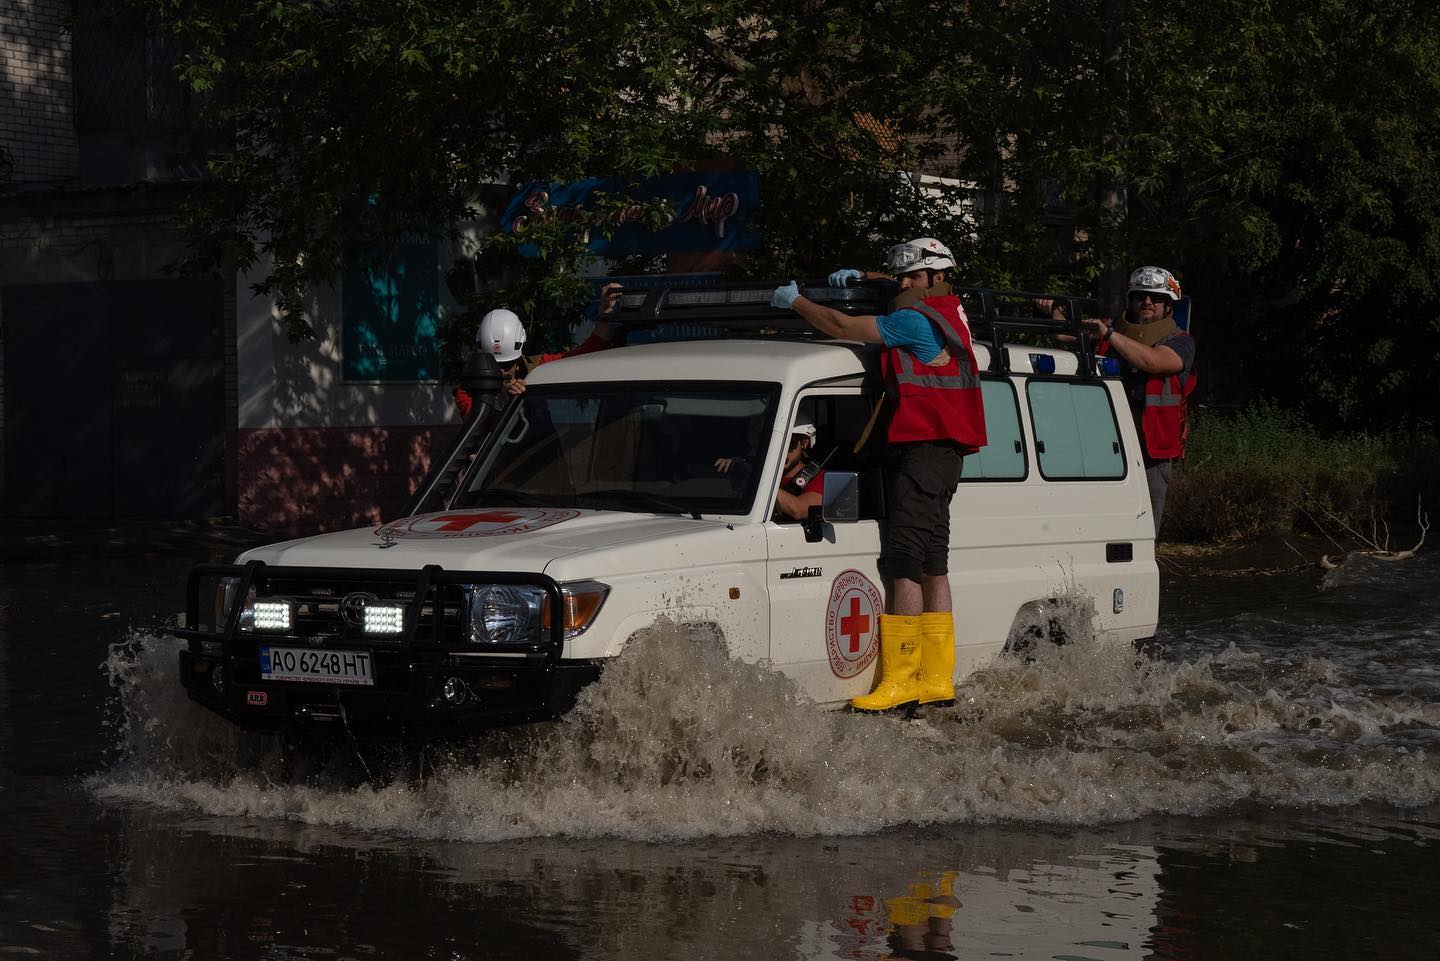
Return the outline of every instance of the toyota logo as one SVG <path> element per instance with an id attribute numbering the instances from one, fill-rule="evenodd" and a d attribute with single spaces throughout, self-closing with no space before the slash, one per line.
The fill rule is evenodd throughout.
<path id="1" fill-rule="evenodd" d="M 339 607 L 339 613 L 342 620 L 347 624 L 353 626 L 362 626 L 364 621 L 364 611 L 367 606 L 379 603 L 379 597 L 373 593 L 363 592 L 354 592 L 346 595 L 341 601 Z"/>

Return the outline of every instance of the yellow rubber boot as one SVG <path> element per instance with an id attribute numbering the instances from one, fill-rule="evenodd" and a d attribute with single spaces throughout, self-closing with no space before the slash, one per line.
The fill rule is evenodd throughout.
<path id="1" fill-rule="evenodd" d="M 918 619 L 921 636 L 921 651 L 918 687 L 918 701 L 920 705 L 932 704 L 943 706 L 953 705 L 955 697 L 953 678 L 955 663 L 955 642 L 953 616 L 950 612 L 933 612 L 920 615 Z"/>
<path id="2" fill-rule="evenodd" d="M 906 927 L 925 924 L 929 916 L 929 907 L 922 898 L 913 894 L 884 900 L 891 927 Z"/>
<path id="3" fill-rule="evenodd" d="M 957 872 L 944 872 L 941 876 L 937 885 L 935 893 L 926 899 L 929 909 L 930 917 L 945 920 L 951 919 L 961 903 L 953 892 L 954 883 L 957 877 Z"/>
<path id="4" fill-rule="evenodd" d="M 880 646 L 879 680 L 874 690 L 868 695 L 851 699 L 853 709 L 864 711 L 883 711 L 915 703 L 917 699 L 917 677 L 920 667 L 921 650 L 919 617 L 881 614 L 879 618 Z"/>

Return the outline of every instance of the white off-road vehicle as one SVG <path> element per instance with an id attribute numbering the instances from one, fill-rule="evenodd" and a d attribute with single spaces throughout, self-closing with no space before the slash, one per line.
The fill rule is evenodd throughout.
<path id="1" fill-rule="evenodd" d="M 531 373 L 523 396 L 479 405 L 421 490 L 410 514 L 380 526 L 315 536 L 248 550 L 232 565 L 201 565 L 190 576 L 179 676 L 194 700 L 247 728 L 285 730 L 324 721 L 379 731 L 451 730 L 554 717 L 637 635 L 662 618 L 705 626 L 745 661 L 767 660 L 820 705 L 837 705 L 871 690 L 885 587 L 876 567 L 885 523 L 884 444 L 858 444 L 883 393 L 875 347 L 823 339 L 788 312 L 768 307 L 769 285 L 628 292 L 622 302 L 626 346 L 546 364 Z M 1159 600 L 1153 525 L 1140 447 L 1120 382 L 1082 336 L 1066 348 L 1006 345 L 1008 333 L 1080 332 L 1028 314 L 1029 295 L 966 292 L 983 383 L 989 445 L 968 459 L 952 508 L 950 576 L 955 608 L 957 677 L 1023 638 L 1047 638 L 1056 598 L 1079 591 L 1095 599 L 1097 628 L 1108 640 L 1131 642 L 1154 635 Z M 800 417 L 816 424 L 825 503 L 805 522 L 780 522 L 773 511 L 791 429 Z M 840 290 L 811 286 L 805 296 L 855 314 L 882 312 L 886 290 L 868 285 Z"/>

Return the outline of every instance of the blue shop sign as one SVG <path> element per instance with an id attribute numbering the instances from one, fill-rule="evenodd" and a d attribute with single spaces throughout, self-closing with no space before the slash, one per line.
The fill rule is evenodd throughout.
<path id="1" fill-rule="evenodd" d="M 754 217 L 759 201 L 758 174 L 751 171 L 729 172 L 674 174 L 639 180 L 619 177 L 586 179 L 566 184 L 535 183 L 524 186 L 508 204 L 501 218 L 504 229 L 513 231 L 531 222 L 550 220 L 578 220 L 587 203 L 597 194 L 640 201 L 659 198 L 669 201 L 673 212 L 670 223 L 656 232 L 638 223 L 621 223 L 608 238 L 595 232 L 589 239 L 590 252 L 602 257 L 669 252 L 729 251 L 755 249 L 760 245 Z"/>

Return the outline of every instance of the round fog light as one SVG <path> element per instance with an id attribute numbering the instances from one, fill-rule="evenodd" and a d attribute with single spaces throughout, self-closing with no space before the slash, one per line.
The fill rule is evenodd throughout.
<path id="1" fill-rule="evenodd" d="M 224 666 L 218 665 L 211 671 L 211 683 L 214 690 L 218 695 L 224 695 L 226 687 L 226 678 Z"/>
<path id="2" fill-rule="evenodd" d="M 458 707 L 464 704 L 468 698 L 469 690 L 463 679 L 451 677 L 444 682 L 442 692 L 445 702 L 452 707 Z"/>

